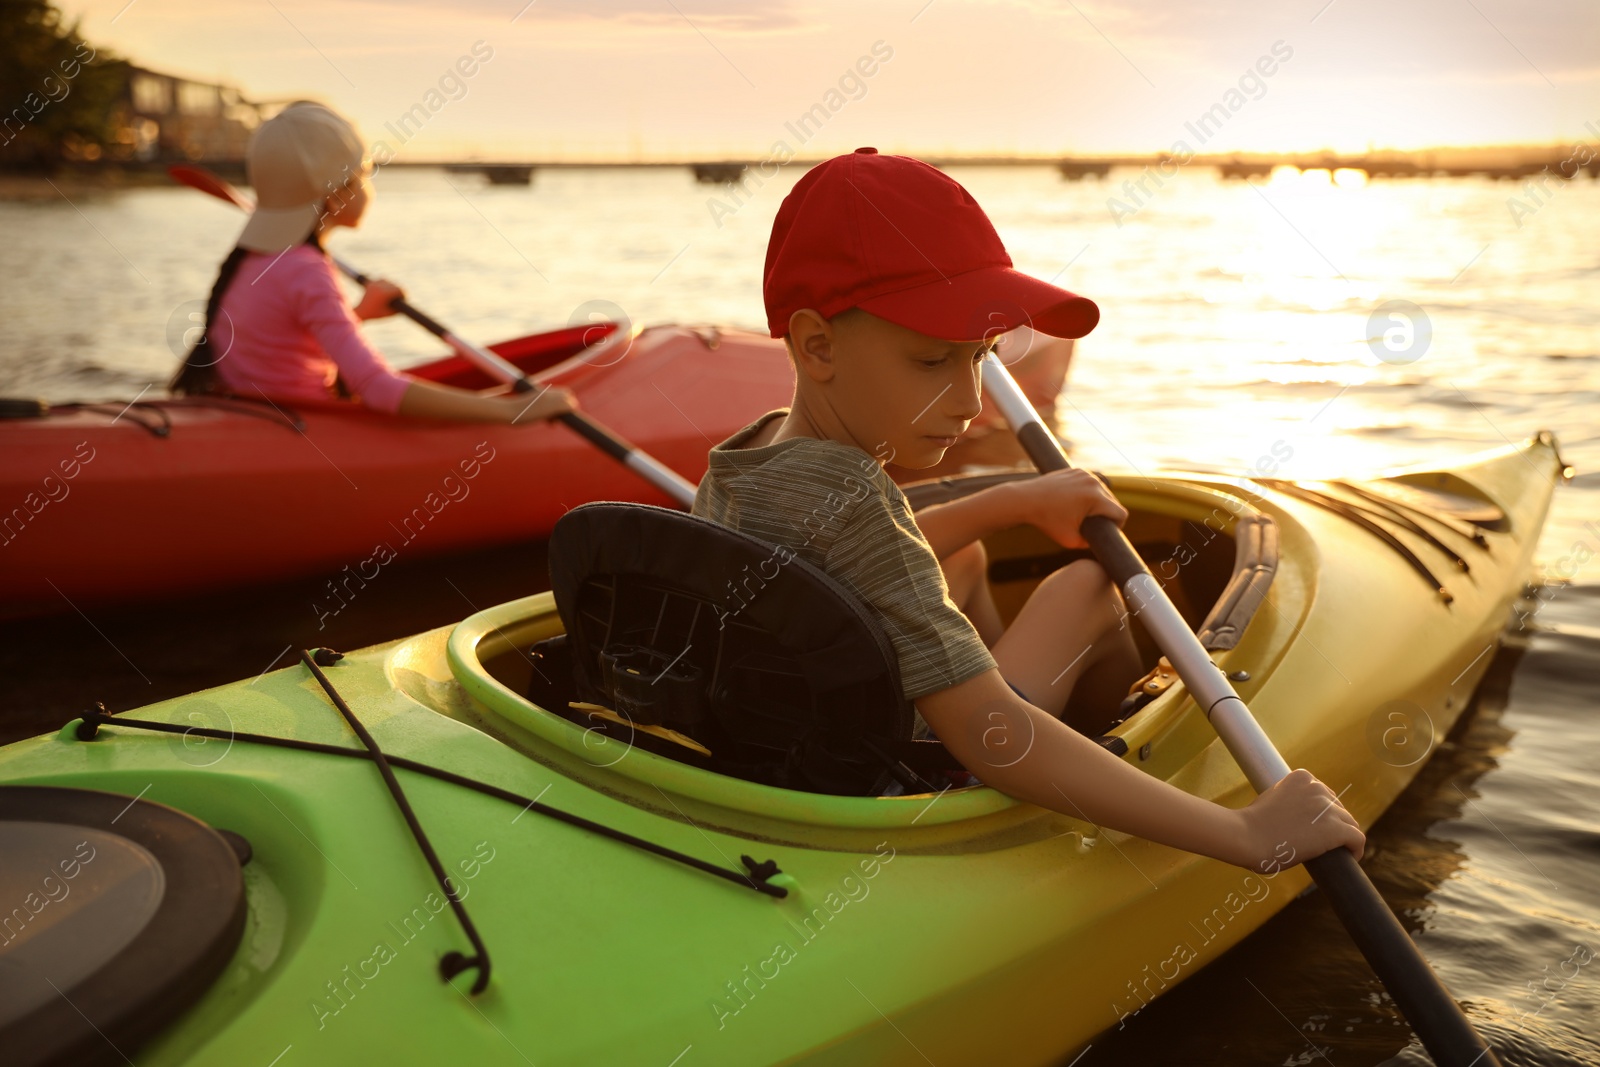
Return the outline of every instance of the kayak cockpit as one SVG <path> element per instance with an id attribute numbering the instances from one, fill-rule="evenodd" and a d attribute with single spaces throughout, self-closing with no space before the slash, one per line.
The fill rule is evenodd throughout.
<path id="1" fill-rule="evenodd" d="M 532 648 L 567 631 L 552 594 L 542 594 L 480 612 L 457 626 L 448 640 L 451 668 L 487 727 L 538 760 L 559 764 L 564 772 L 611 792 L 640 795 L 654 804 L 669 794 L 723 807 L 804 823 L 842 826 L 931 825 L 994 813 L 1016 805 L 1009 797 L 984 787 L 948 789 L 931 809 L 925 793 L 906 796 L 844 795 L 779 787 L 706 768 L 694 738 L 651 738 L 614 709 L 593 706 L 557 708 L 555 699 L 531 700 L 527 694 L 552 692 L 538 677 L 549 665 Z M 1279 567 L 1276 523 L 1250 503 L 1247 493 L 1162 479 L 1112 479 L 1114 489 L 1131 511 L 1126 530 L 1178 607 L 1209 647 L 1224 657 L 1237 646 Z M 1043 576 L 1084 553 L 1067 551 L 1032 526 L 1005 530 L 986 540 L 991 585 L 1003 619 L 1009 623 Z M 1159 675 L 1144 708 L 1112 733 L 1125 739 L 1114 748 L 1156 773 L 1169 774 L 1194 753 L 1191 744 L 1151 762 L 1151 735 L 1170 732 L 1184 712 L 1180 685 Z M 929 506 L 1027 473 L 952 478 L 907 487 L 914 508 Z M 1134 627 L 1146 668 L 1156 668 L 1160 651 Z"/>

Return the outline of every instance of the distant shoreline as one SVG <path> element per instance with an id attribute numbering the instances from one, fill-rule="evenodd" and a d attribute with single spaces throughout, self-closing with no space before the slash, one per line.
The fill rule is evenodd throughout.
<path id="1" fill-rule="evenodd" d="M 1218 169 L 1226 178 L 1265 175 L 1277 166 L 1293 166 L 1302 170 L 1351 168 L 1366 171 L 1370 177 L 1408 178 L 1477 176 L 1513 180 L 1538 174 L 1547 167 L 1567 178 L 1586 173 L 1600 180 L 1600 158 L 1574 169 L 1570 146 L 1528 145 L 1398 151 L 1377 150 L 1357 155 L 1327 151 L 1278 153 L 1250 152 L 1195 155 L 1183 164 Z M 635 161 L 599 160 L 410 160 L 389 162 L 383 169 L 446 169 L 458 172 L 477 173 L 512 184 L 524 184 L 541 169 L 689 169 L 706 184 L 736 183 L 751 168 L 770 165 L 770 160 L 723 158 Z M 75 190 L 88 193 L 167 185 L 166 161 L 139 163 L 68 163 L 51 172 L 0 166 L 0 200 L 42 200 Z M 1028 156 L 919 156 L 927 163 L 942 168 L 1001 166 L 1054 167 L 1067 179 L 1104 179 L 1113 170 L 1150 168 L 1167 162 L 1168 154 Z M 241 185 L 247 180 L 243 160 L 201 160 L 196 162 Z M 792 159 L 783 166 L 804 171 L 830 157 Z"/>

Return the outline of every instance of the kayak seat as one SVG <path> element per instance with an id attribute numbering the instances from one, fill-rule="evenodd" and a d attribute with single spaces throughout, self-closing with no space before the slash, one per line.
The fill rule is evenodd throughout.
<path id="1" fill-rule="evenodd" d="M 912 739 L 914 708 L 901 689 L 897 660 L 882 628 L 852 593 L 792 552 L 685 513 L 632 503 L 602 502 L 575 507 L 556 523 L 549 544 L 550 581 L 566 634 L 536 644 L 530 700 L 580 725 L 715 772 L 785 788 L 841 795 L 877 795 L 897 782 L 908 792 L 938 791 L 962 767 L 939 741 Z"/>

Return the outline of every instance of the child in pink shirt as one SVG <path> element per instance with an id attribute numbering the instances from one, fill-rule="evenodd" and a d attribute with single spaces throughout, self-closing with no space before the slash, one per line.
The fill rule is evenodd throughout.
<path id="1" fill-rule="evenodd" d="M 209 343 L 220 355 L 215 365 L 219 383 L 227 392 L 292 401 L 325 401 L 333 397 L 336 378 L 367 407 L 395 414 L 414 379 L 394 369 L 365 341 L 358 322 L 392 313 L 385 305 L 397 290 L 386 282 L 374 282 L 368 289 L 369 296 L 353 309 L 345 300 L 331 262 L 318 246 L 306 241 L 276 256 L 246 250 L 219 305 L 221 313 L 208 330 Z"/>
<path id="2" fill-rule="evenodd" d="M 207 306 L 205 328 L 170 385 L 181 394 L 229 393 L 301 402 L 337 400 L 336 383 L 371 409 L 403 416 L 530 424 L 573 410 L 574 398 L 564 389 L 544 389 L 530 401 L 521 395 L 463 390 L 417 379 L 396 371 L 361 335 L 359 321 L 394 314 L 393 302 L 404 294 L 388 280 L 372 280 L 354 309 L 347 302 L 319 236 L 333 227 L 358 225 L 372 196 L 371 167 L 359 136 L 347 121 L 322 105 L 296 101 L 255 133 L 248 152 L 248 168 L 258 203 L 235 248 L 223 262 Z"/>

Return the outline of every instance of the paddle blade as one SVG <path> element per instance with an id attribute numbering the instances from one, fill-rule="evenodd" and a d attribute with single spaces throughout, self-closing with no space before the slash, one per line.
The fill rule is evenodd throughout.
<path id="1" fill-rule="evenodd" d="M 186 164 L 174 164 L 168 167 L 168 175 L 178 182 L 232 203 L 245 211 L 253 211 L 254 203 L 232 185 L 204 168 Z"/>

